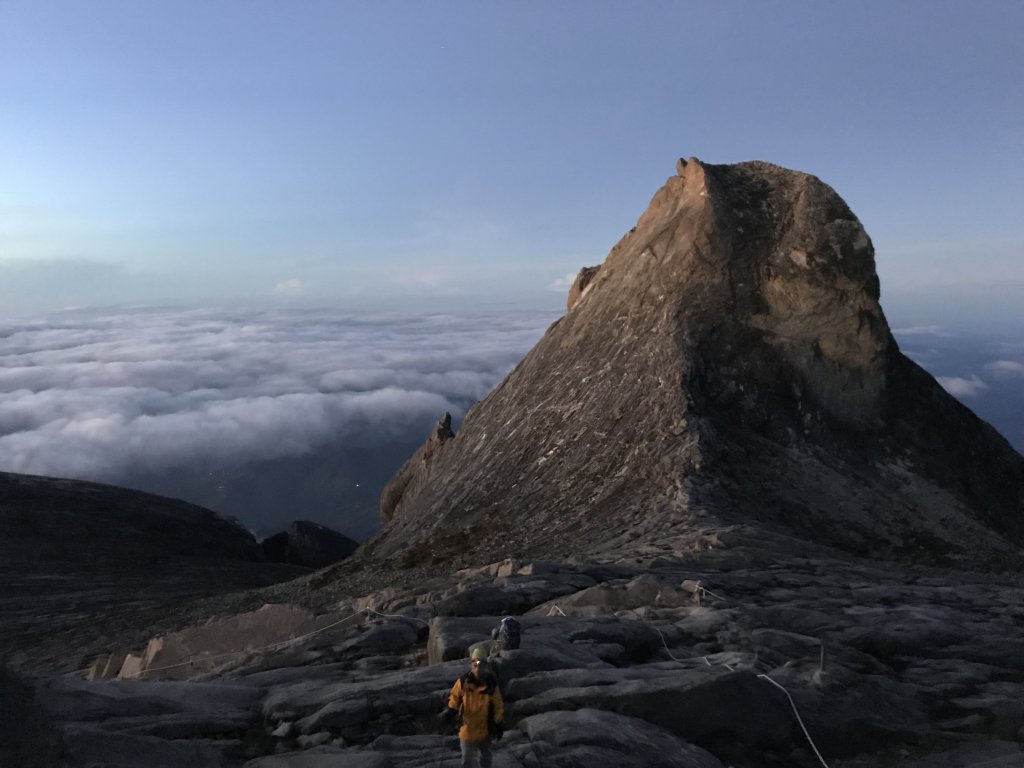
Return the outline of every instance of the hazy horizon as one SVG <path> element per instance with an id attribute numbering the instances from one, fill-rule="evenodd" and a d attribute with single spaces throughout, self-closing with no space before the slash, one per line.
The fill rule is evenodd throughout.
<path id="1" fill-rule="evenodd" d="M 56 0 L 11 0 L 0 5 L 0 303 L 3 313 L 131 304 L 252 305 L 439 310 L 509 305 L 557 309 L 567 276 L 604 258 L 684 155 L 718 163 L 760 159 L 813 174 L 839 191 L 874 239 L 883 291 L 921 293 L 935 301 L 952 287 L 998 297 L 1008 307 L 1024 305 L 1024 229 L 1018 209 L 1024 193 L 1024 100 L 1017 97 L 1024 72 L 1019 46 L 1024 4 L 1007 0 L 973 4 L 919 0 L 841 5 L 799 1 L 786 4 L 651 2 L 637 8 L 609 2 L 519 3 L 515 7 L 457 1 L 440 6 L 398 2 L 281 4 L 259 0 L 161 5 L 102 0 L 85 5 Z"/>
<path id="2" fill-rule="evenodd" d="M 232 514 L 254 529 L 282 527 L 293 519 L 315 519 L 364 538 L 372 530 L 380 488 L 445 411 L 459 422 L 470 405 L 483 398 L 526 352 L 556 315 L 552 313 L 516 312 L 463 315 L 450 314 L 355 313 L 326 310 L 190 310 L 147 308 L 110 313 L 87 311 L 66 312 L 21 322 L 0 322 L 0 470 L 105 482 L 179 497 Z M 265 478 L 288 466 L 261 498 L 248 492 L 261 478 L 249 476 L 255 466 Z M 359 520 L 347 526 L 344 519 L 350 505 L 358 506 Z M 233 479 L 239 486 L 218 494 L 219 486 Z M 305 492 L 311 509 L 295 508 Z M 311 467 L 302 463 L 321 454 L 325 459 Z"/>
<path id="3" fill-rule="evenodd" d="M 172 485 L 206 477 L 190 493 L 246 508 L 261 499 L 220 496 L 214 476 L 247 485 L 244 473 L 259 465 L 267 476 L 318 470 L 300 460 L 358 433 L 407 444 L 445 409 L 457 415 L 495 384 L 562 311 L 573 274 L 604 259 L 684 156 L 718 164 L 760 159 L 816 175 L 845 199 L 874 242 L 884 310 L 904 350 L 1023 449 L 1020 342 L 1024 327 L 1024 153 L 1021 38 L 1024 4 L 1010 0 L 972 4 L 927 0 L 840 5 L 798 0 L 787 4 L 650 2 L 638 7 L 598 0 L 515 4 L 379 2 L 284 5 L 266 0 L 145 4 L 122 1 L 8 0 L 0 9 L 0 469 L 114 481 L 159 476 Z M 356 486 L 348 471 L 381 477 L 396 456 L 376 453 L 372 462 L 320 477 L 325 498 Z M 366 513 L 370 499 L 362 486 L 349 500 Z"/>
<path id="4" fill-rule="evenodd" d="M 0 321 L 0 470 L 105 482 L 183 498 L 234 516 L 256 532 L 266 535 L 296 519 L 314 519 L 362 540 L 379 530 L 376 506 L 381 488 L 447 410 L 458 424 L 469 407 L 489 393 L 561 313 L 552 311 L 430 314 L 347 312 L 327 309 L 189 310 L 150 307 L 116 312 L 74 311 L 18 322 Z M 1024 333 L 978 335 L 937 321 L 924 324 L 892 324 L 900 349 L 936 377 L 944 388 L 998 429 L 1019 452 L 1024 449 Z"/>

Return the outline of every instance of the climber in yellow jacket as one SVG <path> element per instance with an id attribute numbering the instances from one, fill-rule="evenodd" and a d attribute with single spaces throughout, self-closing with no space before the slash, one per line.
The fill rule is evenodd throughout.
<path id="1" fill-rule="evenodd" d="M 471 670 L 455 682 L 451 690 L 444 719 L 454 721 L 456 717 L 461 717 L 461 726 L 459 732 L 463 768 L 491 768 L 491 742 L 500 740 L 503 735 L 504 704 L 496 676 L 487 667 L 487 649 L 477 646 L 471 651 Z"/>

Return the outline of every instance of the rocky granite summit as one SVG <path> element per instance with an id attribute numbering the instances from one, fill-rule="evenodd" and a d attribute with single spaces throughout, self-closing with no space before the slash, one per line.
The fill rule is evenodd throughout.
<path id="1" fill-rule="evenodd" d="M 647 210 L 601 265 L 581 270 L 562 317 L 497 389 L 470 411 L 456 435 L 446 417 L 382 492 L 383 532 L 346 561 L 289 582 L 179 606 L 176 625 L 128 622 L 90 666 L 90 676 L 26 679 L 0 669 L 0 767 L 389 768 L 458 764 L 457 740 L 436 719 L 451 683 L 466 670 L 465 653 L 505 615 L 517 615 L 524 629 L 522 648 L 503 653 L 499 670 L 507 706 L 505 738 L 494 752 L 496 768 L 1014 768 L 1024 765 L 1024 503 L 1024 458 L 899 351 L 882 313 L 870 238 L 839 196 L 815 177 L 759 162 L 725 166 L 690 160 L 658 191 Z M 97 646 L 68 635 L 68 654 Z"/>
<path id="2" fill-rule="evenodd" d="M 713 166 L 690 158 L 655 195 L 646 211 L 600 265 L 582 270 L 569 296 L 569 310 L 498 387 L 468 413 L 457 436 L 441 441 L 435 435 L 383 492 L 382 515 L 389 525 L 365 552 L 410 563 L 474 552 L 486 560 L 517 554 L 582 555 L 673 538 L 692 539 L 703 529 L 748 523 L 859 553 L 889 554 L 931 561 L 1015 556 L 1024 540 L 1024 461 L 1007 443 L 898 350 L 882 312 L 871 239 L 842 199 L 816 177 L 760 162 Z"/>

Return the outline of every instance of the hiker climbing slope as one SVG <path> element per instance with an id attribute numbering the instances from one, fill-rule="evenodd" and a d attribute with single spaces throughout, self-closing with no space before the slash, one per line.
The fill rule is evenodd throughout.
<path id="1" fill-rule="evenodd" d="M 472 650 L 470 671 L 455 682 L 450 693 L 446 710 L 442 716 L 447 722 L 454 722 L 456 718 L 461 718 L 459 734 L 463 768 L 490 768 L 492 759 L 491 749 L 492 741 L 500 740 L 503 735 L 504 704 L 497 679 L 489 669 L 487 662 L 488 654 L 484 648 L 477 647 Z"/>
<path id="2" fill-rule="evenodd" d="M 517 619 L 511 616 L 507 616 L 502 619 L 497 627 L 493 629 L 491 633 L 492 643 L 492 652 L 500 655 L 503 651 L 519 649 L 520 645 L 522 631 L 520 623 Z"/>

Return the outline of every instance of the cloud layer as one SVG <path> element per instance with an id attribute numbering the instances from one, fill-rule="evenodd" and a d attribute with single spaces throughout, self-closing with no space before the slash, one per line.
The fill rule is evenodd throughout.
<path id="1" fill-rule="evenodd" d="M 983 336 L 959 332 L 934 325 L 897 328 L 893 331 L 905 353 L 935 376 L 940 385 L 1000 431 L 1018 451 L 1024 451 L 1024 389 L 1020 386 L 1024 378 L 1024 340 L 1019 333 Z"/>
<path id="2" fill-rule="evenodd" d="M 970 398 L 975 397 L 984 391 L 988 389 L 988 385 L 976 375 L 969 376 L 971 377 L 941 376 L 937 377 L 937 381 L 951 394 L 959 398 Z"/>
<path id="3" fill-rule="evenodd" d="M 142 310 L 108 315 L 64 314 L 54 321 L 0 325 L 0 470 L 115 482 L 132 475 L 217 465 L 221 467 L 304 454 L 335 440 L 386 441 L 418 429 L 421 434 L 446 409 L 459 419 L 470 404 L 484 397 L 533 344 L 554 316 L 539 313 L 477 316 L 376 316 L 310 311 L 225 312 Z"/>
<path id="4" fill-rule="evenodd" d="M 300 310 L 227 312 L 144 309 L 109 314 L 64 313 L 47 321 L 0 324 L 0 470 L 110 482 L 177 496 L 235 515 L 268 532 L 297 518 L 314 519 L 362 539 L 377 530 L 376 501 L 380 488 L 445 410 L 459 420 L 472 403 L 484 397 L 535 343 L 556 313 L 403 316 Z M 970 338 L 930 327 L 897 330 L 908 354 L 936 376 L 939 382 L 1002 432 L 1020 450 L 1024 444 L 1024 341 Z"/>

